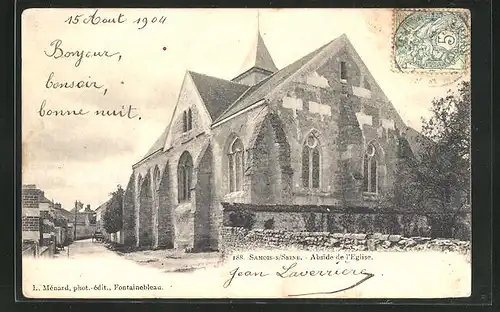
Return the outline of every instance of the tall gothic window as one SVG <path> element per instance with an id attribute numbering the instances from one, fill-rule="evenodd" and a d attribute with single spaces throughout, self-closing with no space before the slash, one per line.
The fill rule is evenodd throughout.
<path id="1" fill-rule="evenodd" d="M 181 156 L 179 160 L 178 171 L 178 201 L 181 202 L 190 200 L 190 190 L 193 164 L 191 156 L 188 152 L 184 152 Z"/>
<path id="2" fill-rule="evenodd" d="M 377 159 L 378 157 L 375 146 L 373 144 L 369 144 L 366 150 L 364 158 L 364 166 L 363 170 L 364 176 L 364 189 L 363 187 L 364 192 L 374 193 L 378 193 L 378 186 Z"/>
<path id="3" fill-rule="evenodd" d="M 242 187 L 244 171 L 244 154 L 243 156 L 244 150 L 243 145 L 240 139 L 236 138 L 231 144 L 228 152 L 229 172 L 229 186 L 230 192 L 241 191 Z"/>
<path id="4" fill-rule="evenodd" d="M 320 184 L 320 163 L 319 142 L 315 135 L 312 132 L 307 138 L 304 143 L 302 154 L 302 175 L 303 187 L 310 188 L 319 188 Z"/>

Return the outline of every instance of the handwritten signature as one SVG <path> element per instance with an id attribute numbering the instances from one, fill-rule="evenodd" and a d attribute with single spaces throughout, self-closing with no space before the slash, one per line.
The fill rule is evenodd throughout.
<path id="1" fill-rule="evenodd" d="M 288 295 L 289 297 L 298 296 L 302 296 L 318 294 L 332 294 L 348 290 L 358 286 L 369 280 L 370 278 L 374 277 L 374 274 L 367 272 L 365 268 L 360 270 L 347 268 L 342 269 L 320 270 L 300 270 L 296 269 L 297 265 L 297 261 L 289 265 L 283 267 L 278 271 L 274 272 L 277 277 L 285 279 L 292 278 L 297 278 L 310 276 L 312 277 L 316 276 L 320 277 L 349 276 L 358 276 L 361 278 L 354 283 L 344 288 L 328 291 L 294 294 Z M 224 282 L 223 287 L 228 288 L 232 283 L 235 278 L 244 277 L 262 277 L 271 276 L 272 274 L 268 272 L 258 271 L 251 271 L 242 269 L 238 267 L 229 272 L 229 278 Z"/>

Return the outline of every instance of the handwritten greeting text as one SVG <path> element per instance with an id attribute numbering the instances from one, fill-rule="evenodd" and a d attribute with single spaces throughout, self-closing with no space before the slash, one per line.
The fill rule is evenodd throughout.
<path id="1" fill-rule="evenodd" d="M 41 99 L 37 112 L 39 117 L 97 116 L 102 117 L 118 117 L 141 120 L 137 107 L 127 103 L 122 103 L 117 107 L 91 110 L 81 107 L 71 107 L 74 103 L 54 104 L 49 100 L 50 93 L 65 92 L 76 92 L 80 93 L 97 92 L 104 96 L 108 96 L 110 83 L 109 77 L 102 78 L 83 75 L 78 71 L 81 67 L 96 61 L 104 62 L 102 66 L 114 63 L 120 63 L 124 54 L 115 47 L 107 47 L 89 48 L 83 43 L 79 46 L 71 46 L 63 38 L 57 37 L 48 42 L 42 52 L 45 57 L 50 59 L 58 64 L 57 69 L 69 62 L 71 67 L 65 67 L 60 74 L 57 70 L 48 70 L 43 83 L 44 89 L 49 92 L 46 99 Z M 124 12 L 107 13 L 103 14 L 98 8 L 89 13 L 81 13 L 69 15 L 64 19 L 63 23 L 69 25 L 86 25 L 94 27 L 103 27 L 116 26 L 124 24 L 135 24 L 140 31 L 148 25 L 166 25 L 167 17 L 154 15 L 148 16 L 127 16 Z M 119 85 L 125 85 L 124 79 L 120 79 Z M 91 103 L 99 107 L 101 103 Z M 107 72 L 103 69 L 102 73 Z"/>

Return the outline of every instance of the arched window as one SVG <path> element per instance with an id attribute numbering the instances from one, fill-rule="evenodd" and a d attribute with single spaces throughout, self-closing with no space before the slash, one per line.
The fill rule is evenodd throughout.
<path id="1" fill-rule="evenodd" d="M 364 177 L 364 189 L 363 187 L 364 192 L 374 193 L 378 193 L 378 175 L 377 170 L 378 160 L 377 162 L 378 157 L 376 149 L 373 144 L 369 144 L 365 152 L 364 161 L 364 171 L 363 169 Z"/>
<path id="2" fill-rule="evenodd" d="M 229 173 L 229 188 L 230 192 L 241 191 L 242 189 L 244 169 L 244 148 L 242 143 L 240 139 L 236 138 L 231 144 L 228 151 Z"/>
<path id="3" fill-rule="evenodd" d="M 191 109 L 188 109 L 187 118 L 187 129 L 188 131 L 192 129 L 192 113 Z"/>
<path id="4" fill-rule="evenodd" d="M 184 152 L 181 156 L 179 160 L 178 171 L 178 201 L 181 202 L 190 200 L 190 192 L 193 164 L 191 156 L 188 152 Z"/>
<path id="5" fill-rule="evenodd" d="M 302 154 L 302 175 L 303 187 L 310 188 L 319 188 L 320 184 L 320 163 L 319 142 L 316 136 L 312 132 L 307 138 L 304 143 Z"/>

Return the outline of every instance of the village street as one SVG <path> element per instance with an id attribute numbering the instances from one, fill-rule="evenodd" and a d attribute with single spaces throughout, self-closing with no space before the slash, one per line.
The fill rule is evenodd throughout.
<path id="1" fill-rule="evenodd" d="M 99 243 L 94 242 L 90 239 L 86 239 L 84 240 L 78 240 L 74 242 L 70 245 L 65 247 L 65 250 L 56 255 L 56 258 L 65 258 L 76 259 L 88 257 L 90 256 L 95 257 L 113 257 L 118 255 L 108 249 L 103 245 Z M 121 260 L 118 256 L 117 260 Z"/>
<path id="2" fill-rule="evenodd" d="M 90 239 L 80 240 L 74 242 L 56 255 L 55 259 L 66 259 L 78 261 L 98 262 L 101 269 L 106 268 L 108 273 L 112 272 L 113 268 L 119 268 L 121 272 L 125 269 L 136 270 L 140 270 L 146 273 L 152 269 L 157 275 L 158 270 L 165 272 L 183 272 L 205 267 L 215 265 L 219 262 L 220 255 L 216 253 L 202 253 L 190 254 L 180 253 L 169 250 L 149 250 L 130 252 L 126 253 L 122 252 L 117 252 L 109 249 L 102 243 L 98 242 L 94 242 Z"/>

